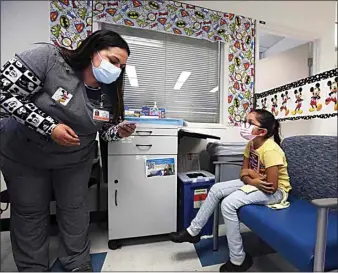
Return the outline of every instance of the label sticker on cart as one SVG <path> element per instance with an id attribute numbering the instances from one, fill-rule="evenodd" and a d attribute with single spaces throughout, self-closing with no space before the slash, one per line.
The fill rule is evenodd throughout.
<path id="1" fill-rule="evenodd" d="M 206 189 L 197 189 L 199 190 L 194 190 L 194 209 L 199 208 L 201 207 L 203 203 L 207 196 L 208 190 Z"/>
<path id="2" fill-rule="evenodd" d="M 171 176 L 175 175 L 175 158 L 158 158 L 156 159 L 152 158 L 154 159 L 149 159 L 145 160 L 146 177 L 149 178 L 156 177 L 161 176 L 159 177 Z"/>

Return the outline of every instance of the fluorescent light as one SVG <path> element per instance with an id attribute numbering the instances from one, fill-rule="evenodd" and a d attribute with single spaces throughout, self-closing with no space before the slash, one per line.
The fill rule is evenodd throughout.
<path id="1" fill-rule="evenodd" d="M 138 85 L 138 81 L 137 77 L 136 70 L 135 66 L 127 65 L 126 68 L 126 72 L 131 86 L 136 87 L 140 86 Z"/>
<path id="2" fill-rule="evenodd" d="M 138 87 L 139 85 L 138 84 L 138 80 L 134 78 L 131 79 L 129 78 L 130 85 L 134 87 Z"/>
<path id="3" fill-rule="evenodd" d="M 178 79 L 178 82 L 182 82 L 183 83 L 188 79 L 191 74 L 191 72 L 183 71 L 180 75 Z"/>
<path id="4" fill-rule="evenodd" d="M 218 91 L 219 89 L 219 88 L 217 85 L 216 87 L 209 91 L 209 92 L 214 93 Z"/>
<path id="5" fill-rule="evenodd" d="M 187 80 L 191 74 L 191 72 L 183 71 L 180 75 L 174 87 L 175 90 L 180 90 L 183 85 Z"/>
<path id="6" fill-rule="evenodd" d="M 127 65 L 126 68 L 126 72 L 129 78 L 137 78 L 137 76 L 135 66 L 129 65 Z"/>

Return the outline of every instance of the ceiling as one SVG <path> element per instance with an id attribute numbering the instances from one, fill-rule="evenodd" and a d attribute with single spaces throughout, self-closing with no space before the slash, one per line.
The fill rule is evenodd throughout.
<path id="1" fill-rule="evenodd" d="M 281 53 L 282 52 L 302 45 L 308 43 L 309 41 L 300 40 L 289 38 L 284 37 L 267 33 L 261 32 L 258 38 L 259 50 L 260 55 L 260 59 L 263 58 Z"/>
<path id="2" fill-rule="evenodd" d="M 284 37 L 273 35 L 265 33 L 262 33 L 259 38 L 259 52 L 262 53 L 264 52 L 271 47 L 275 45 L 283 39 L 285 39 Z"/>

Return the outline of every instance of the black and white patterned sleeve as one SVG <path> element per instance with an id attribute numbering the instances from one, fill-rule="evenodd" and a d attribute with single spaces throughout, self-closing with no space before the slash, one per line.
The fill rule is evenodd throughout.
<path id="1" fill-rule="evenodd" d="M 114 125 L 111 123 L 105 123 L 103 126 L 102 130 L 101 128 L 101 138 L 105 141 L 110 142 L 114 141 L 118 141 L 122 139 L 119 135 L 118 132 L 118 125 Z"/>
<path id="2" fill-rule="evenodd" d="M 23 63 L 19 58 L 15 57 L 6 62 L 1 68 L 0 75 L 0 107 L 19 122 L 34 130 L 44 136 L 49 136 L 58 123 L 58 122 L 47 114 L 38 108 L 35 104 L 31 102 L 30 97 L 40 91 L 43 85 L 42 82 L 36 74 L 27 67 Z"/>

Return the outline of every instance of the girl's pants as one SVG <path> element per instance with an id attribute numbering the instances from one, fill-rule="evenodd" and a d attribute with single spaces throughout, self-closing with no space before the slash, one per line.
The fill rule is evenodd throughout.
<path id="1" fill-rule="evenodd" d="M 226 227 L 226 232 L 231 262 L 236 265 L 241 265 L 245 258 L 245 254 L 243 248 L 242 238 L 240 232 L 239 220 L 237 214 L 237 210 L 244 205 L 252 204 L 269 205 L 279 203 L 283 197 L 282 193 L 279 189 L 273 194 L 266 194 L 260 190 L 250 193 L 246 193 L 240 190 L 241 187 L 245 185 L 240 179 L 226 182 L 216 183 L 210 190 L 206 199 L 188 229 L 189 234 L 196 237 L 207 222 L 209 218 L 217 207 L 220 201 L 221 203 L 221 209 Z"/>
<path id="2" fill-rule="evenodd" d="M 19 271 L 30 271 L 38 272 L 49 271 L 49 226 L 50 204 L 52 193 L 53 192 L 55 196 L 57 209 L 56 213 L 58 225 L 60 232 L 59 257 L 60 262 L 67 270 L 71 270 L 90 262 L 89 252 L 90 248 L 88 239 L 89 213 L 86 205 L 88 186 L 92 165 L 92 161 L 80 165 L 56 170 L 40 169 L 36 169 L 20 164 L 0 155 L 1 163 L 0 168 L 4 176 L 9 193 L 11 206 L 11 215 L 10 222 L 11 240 L 14 259 Z"/>

